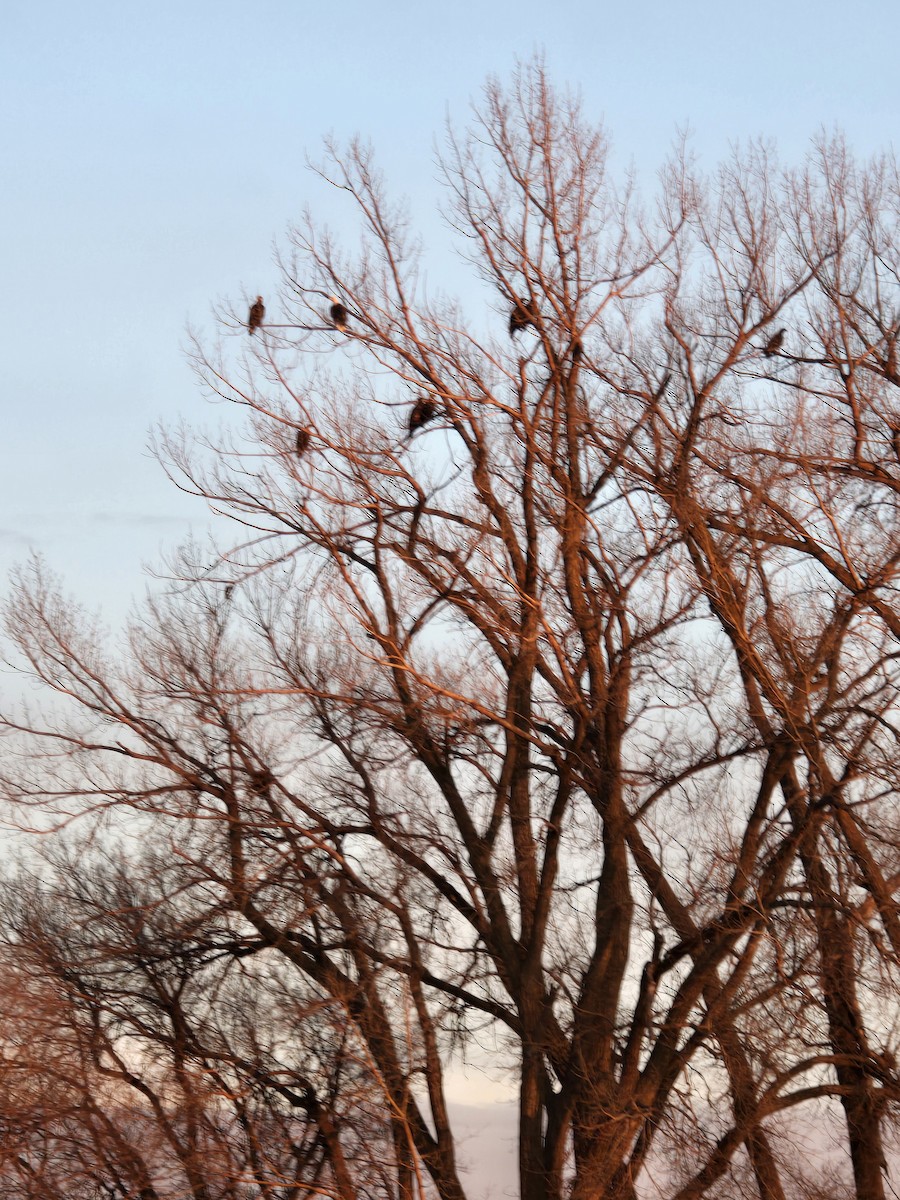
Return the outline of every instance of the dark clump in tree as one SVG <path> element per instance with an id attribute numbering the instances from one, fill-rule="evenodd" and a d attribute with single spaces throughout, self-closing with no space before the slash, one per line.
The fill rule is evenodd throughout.
<path id="1" fill-rule="evenodd" d="M 238 523 L 216 572 L 187 549 L 172 566 L 179 582 L 137 619 L 117 658 L 39 568 L 22 571 L 5 615 L 12 645 L 52 698 L 43 722 L 30 709 L 6 715 L 5 795 L 26 824 L 83 821 L 77 873 L 55 848 L 3 904 L 7 1008 L 0 1067 L 18 1081 L 0 1130 L 3 1193 L 30 1199 L 77 1195 L 333 1197 L 462 1200 L 483 1190 L 465 1176 L 452 1075 L 465 1064 L 506 1085 L 517 1112 L 520 1200 L 723 1199 L 884 1198 L 884 1160 L 897 1133 L 900 927 L 898 712 L 900 399 L 891 352 L 900 310 L 900 201 L 892 162 L 857 165 L 843 143 L 820 141 L 801 170 L 777 170 L 762 146 L 734 155 L 709 182 L 677 155 L 649 206 L 614 184 L 604 136 L 532 66 L 507 89 L 489 85 L 473 132 L 450 139 L 443 167 L 452 220 L 477 268 L 470 297 L 429 297 L 421 249 L 358 143 L 322 171 L 361 217 L 359 253 L 341 252 L 311 224 L 293 231 L 284 320 L 248 363 L 196 353 L 215 390 L 245 409 L 247 425 L 221 441 L 173 433 L 160 448 L 172 477 Z M 439 398 L 442 437 L 398 442 L 396 414 L 412 395 Z M 827 1126 L 829 1163 L 796 1151 Z M 315 463 L 297 480 L 301 433 L 316 443 Z M 50 1054 L 29 1052 L 51 1026 L 61 1030 Z M 229 605 L 222 578 L 240 585 Z"/>
<path id="2" fill-rule="evenodd" d="M 438 410 L 436 402 L 430 397 L 420 397 L 411 408 L 408 424 L 408 431 L 410 436 L 436 417 Z"/>
<path id="3" fill-rule="evenodd" d="M 537 310 L 535 304 L 519 297 L 512 310 L 509 320 L 509 333 L 512 338 L 518 333 L 530 326 L 537 326 Z"/>
<path id="4" fill-rule="evenodd" d="M 305 427 L 297 430 L 295 441 L 295 452 L 298 457 L 303 457 L 309 447 L 311 440 L 311 431 Z"/>
<path id="5" fill-rule="evenodd" d="M 265 316 L 265 308 L 262 296 L 258 296 L 256 300 L 251 306 L 249 310 L 247 325 L 249 334 L 253 335 L 257 329 L 261 327 Z"/>
<path id="6" fill-rule="evenodd" d="M 781 328 L 769 338 L 763 350 L 764 357 L 770 357 L 780 352 L 783 346 L 785 337 L 786 330 Z"/>
<path id="7" fill-rule="evenodd" d="M 329 317 L 331 322 L 338 331 L 345 332 L 348 326 L 348 313 L 346 307 L 339 300 L 337 296 L 331 296 L 332 302 L 329 311 Z"/>

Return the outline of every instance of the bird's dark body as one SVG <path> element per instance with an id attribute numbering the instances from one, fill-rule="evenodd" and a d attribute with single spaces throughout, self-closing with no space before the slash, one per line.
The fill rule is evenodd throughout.
<path id="1" fill-rule="evenodd" d="M 331 321 L 335 327 L 342 332 L 346 330 L 348 322 L 348 313 L 346 307 L 336 299 L 330 307 L 329 314 Z"/>
<path id="2" fill-rule="evenodd" d="M 410 436 L 434 418 L 437 414 L 437 406 L 434 400 L 429 397 L 421 397 L 415 403 L 410 414 L 408 427 Z"/>
<path id="3" fill-rule="evenodd" d="M 302 457 L 310 445 L 311 435 L 309 429 L 302 428 L 297 431 L 295 443 L 295 451 L 298 457 Z"/>
<path id="4" fill-rule="evenodd" d="M 534 307 L 528 300 L 520 298 L 511 312 L 509 322 L 509 333 L 511 337 L 527 327 L 536 325 L 537 314 Z"/>
<path id="5" fill-rule="evenodd" d="M 763 350 L 764 357 L 770 357 L 779 352 L 783 345 L 786 331 L 783 327 L 770 337 Z"/>
<path id="6" fill-rule="evenodd" d="M 262 297 L 258 296 L 256 300 L 251 306 L 249 311 L 247 325 L 249 334 L 253 335 L 257 329 L 261 327 L 265 314 L 265 308 Z"/>

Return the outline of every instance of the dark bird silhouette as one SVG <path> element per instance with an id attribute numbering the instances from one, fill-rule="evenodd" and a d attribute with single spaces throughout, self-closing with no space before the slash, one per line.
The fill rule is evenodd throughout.
<path id="1" fill-rule="evenodd" d="M 265 308 L 262 296 L 257 296 L 256 300 L 250 307 L 247 324 L 249 334 L 253 335 L 256 329 L 261 327 L 265 314 Z"/>
<path id="2" fill-rule="evenodd" d="M 519 298 L 510 315 L 509 324 L 509 333 L 511 337 L 530 325 L 535 327 L 537 318 L 537 313 L 534 305 L 524 298 Z"/>
<path id="3" fill-rule="evenodd" d="M 408 427 L 410 437 L 437 415 L 437 405 L 432 398 L 427 396 L 418 398 L 410 413 Z"/>
<path id="4" fill-rule="evenodd" d="M 309 429 L 303 428 L 297 431 L 295 443 L 295 451 L 298 457 L 302 457 L 308 448 L 311 440 L 311 434 Z"/>
<path id="5" fill-rule="evenodd" d="M 331 296 L 332 303 L 329 312 L 330 319 L 337 330 L 341 332 L 345 332 L 348 325 L 348 313 L 346 308 L 339 300 L 337 296 Z"/>
<path id="6" fill-rule="evenodd" d="M 584 349 L 581 341 L 577 340 L 574 344 L 572 350 L 572 362 L 580 362 L 584 355 Z"/>
<path id="7" fill-rule="evenodd" d="M 783 346 L 786 330 L 783 327 L 770 337 L 763 350 L 764 357 L 770 357 L 779 352 Z"/>

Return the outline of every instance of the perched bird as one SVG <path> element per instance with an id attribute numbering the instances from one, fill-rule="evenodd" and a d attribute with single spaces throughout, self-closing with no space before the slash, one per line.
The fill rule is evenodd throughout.
<path id="1" fill-rule="evenodd" d="M 410 437 L 419 429 L 433 419 L 437 414 L 437 405 L 431 397 L 425 396 L 419 398 L 415 403 L 410 413 L 408 428 Z"/>
<path id="2" fill-rule="evenodd" d="M 247 324 L 249 334 L 253 335 L 256 329 L 261 327 L 265 314 L 265 308 L 262 296 L 257 296 L 256 300 L 250 307 Z"/>
<path id="3" fill-rule="evenodd" d="M 583 358 L 584 352 L 583 343 L 578 339 L 574 344 L 572 350 L 572 362 L 579 362 Z"/>
<path id="4" fill-rule="evenodd" d="M 306 428 L 302 428 L 297 431 L 295 445 L 295 451 L 298 457 L 302 457 L 310 444 L 311 436 L 310 430 Z"/>
<path id="5" fill-rule="evenodd" d="M 336 295 L 332 295 L 330 298 L 332 302 L 329 312 L 330 319 L 337 330 L 341 332 L 345 332 L 348 324 L 348 313 L 346 308 L 340 301 Z"/>
<path id="6" fill-rule="evenodd" d="M 770 337 L 763 350 L 763 355 L 769 358 L 781 350 L 784 340 L 786 330 L 783 327 Z"/>
<path id="7" fill-rule="evenodd" d="M 535 326 L 537 318 L 537 313 L 534 305 L 524 298 L 519 298 L 511 313 L 509 323 L 509 333 L 511 337 L 530 325 Z"/>

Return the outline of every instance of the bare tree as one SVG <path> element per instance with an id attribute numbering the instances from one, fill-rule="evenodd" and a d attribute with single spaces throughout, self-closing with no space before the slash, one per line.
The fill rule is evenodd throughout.
<path id="1" fill-rule="evenodd" d="M 885 1141 L 896 1125 L 900 851 L 896 832 L 897 724 L 900 252 L 900 185 L 893 161 L 857 166 L 839 141 L 817 143 L 802 169 L 782 171 L 764 146 L 751 147 L 704 180 L 681 153 L 665 169 L 652 207 L 612 179 L 605 137 L 531 65 L 507 89 L 491 82 L 470 133 L 448 136 L 443 160 L 448 222 L 460 243 L 490 310 L 482 316 L 426 289 L 422 253 L 362 144 L 330 151 L 320 173 L 360 216 L 362 249 L 349 255 L 310 218 L 291 234 L 280 296 L 250 344 L 242 314 L 223 320 L 236 339 L 196 357 L 209 389 L 245 410 L 247 425 L 222 439 L 164 435 L 159 448 L 175 480 L 245 528 L 212 562 L 186 550 L 171 595 L 148 606 L 124 654 L 111 655 L 40 569 L 22 572 L 6 615 L 24 663 L 59 699 L 45 721 L 9 714 L 7 792 L 21 807 L 137 822 L 160 854 L 177 861 L 195 940 L 231 963 L 278 963 L 259 985 L 263 1012 L 291 986 L 338 1031 L 342 1057 L 328 1111 L 341 1115 L 325 1153 L 334 1195 L 465 1196 L 446 1073 L 473 1057 L 518 1095 L 521 1200 L 729 1197 L 884 1196 Z M 798 1150 L 828 1120 L 839 1160 L 797 1172 Z M 366 1139 L 383 1136 L 382 1175 L 374 1183 Z M 312 1154 L 295 1186 L 325 1188 Z M 176 962 L 180 935 L 160 933 L 161 959 Z M 205 1062 L 202 1038 L 183 1061 Z"/>
<path id="2" fill-rule="evenodd" d="M 346 1024 L 330 1021 L 260 949 L 203 906 L 200 925 L 194 894 L 177 865 L 84 852 L 55 854 L 41 863 L 44 883 L 20 874 L 5 890 L 6 952 L 1 980 L 5 999 L 0 1026 L 4 1048 L 3 1155 L 0 1164 L 3 1194 L 37 1197 L 108 1194 L 153 1199 L 188 1194 L 200 1200 L 260 1194 L 292 1200 L 329 1194 L 357 1197 L 359 1180 L 377 1194 L 380 1129 L 360 1115 L 371 1087 L 346 1042 Z M 337 1131 L 350 1103 L 356 1105 L 353 1173 L 344 1162 L 344 1144 Z"/>

